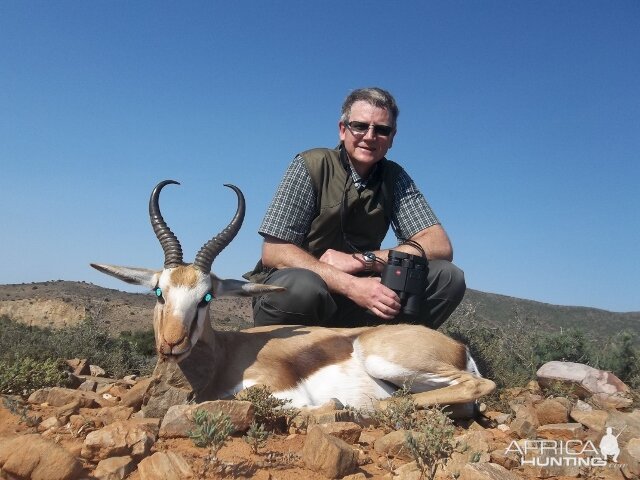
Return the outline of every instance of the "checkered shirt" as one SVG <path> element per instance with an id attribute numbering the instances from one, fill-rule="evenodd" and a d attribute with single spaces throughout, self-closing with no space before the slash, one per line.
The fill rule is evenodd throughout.
<path id="1" fill-rule="evenodd" d="M 259 233 L 264 236 L 269 236 L 298 245 L 302 245 L 319 210 L 316 204 L 316 197 L 310 176 L 301 156 L 297 156 L 290 164 L 281 181 L 259 229 Z M 424 197 L 406 171 L 402 168 L 395 184 L 391 223 L 394 233 L 399 240 L 406 240 L 427 227 L 440 223 Z M 366 188 L 366 182 L 349 166 L 355 187 L 361 190 Z"/>

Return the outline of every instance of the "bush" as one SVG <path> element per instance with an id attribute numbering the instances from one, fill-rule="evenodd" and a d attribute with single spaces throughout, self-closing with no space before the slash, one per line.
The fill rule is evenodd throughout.
<path id="1" fill-rule="evenodd" d="M 75 358 L 85 358 L 105 369 L 108 375 L 118 378 L 128 374 L 147 374 L 151 372 L 155 363 L 155 358 L 149 354 L 149 349 L 142 341 L 143 335 L 123 335 L 117 338 L 111 337 L 104 325 L 97 321 L 88 319 L 76 325 L 60 329 L 52 329 L 25 325 L 2 317 L 0 321 L 0 360 L 7 365 L 11 365 L 24 359 L 29 358 L 37 362 L 44 362 L 51 359 L 60 360 Z"/>
<path id="2" fill-rule="evenodd" d="M 425 477 L 430 480 L 433 480 L 439 467 L 453 452 L 454 444 L 453 438 L 455 430 L 452 420 L 438 407 L 434 406 L 425 410 L 418 426 L 416 435 L 409 431 L 405 433 L 405 444 L 409 452 L 417 464 L 421 472 L 421 477 Z"/>
<path id="3" fill-rule="evenodd" d="M 246 443 L 250 445 L 253 453 L 258 454 L 260 449 L 266 445 L 267 440 L 272 433 L 266 430 L 263 424 L 258 424 L 257 422 L 253 421 L 243 439 Z"/>
<path id="4" fill-rule="evenodd" d="M 221 447 L 222 448 L 233 431 L 233 426 L 229 416 L 223 412 L 210 413 L 205 410 L 195 410 L 194 417 L 195 428 L 187 433 L 188 437 L 193 441 L 196 446 L 201 448 L 210 447 L 212 456 L 214 459 Z"/>
<path id="5" fill-rule="evenodd" d="M 12 362 L 0 361 L 0 393 L 19 395 L 28 395 L 34 391 L 45 387 L 56 386 L 66 386 L 68 377 L 65 372 L 66 364 L 60 360 L 46 359 L 41 361 L 28 357 L 23 357 Z"/>
<path id="6" fill-rule="evenodd" d="M 472 308 L 464 308 L 455 315 L 451 317 L 444 327 L 445 333 L 467 344 L 483 375 L 494 380 L 499 388 L 505 388 L 525 385 L 529 381 L 535 379 L 538 368 L 548 361 L 557 360 L 582 363 L 599 369 L 611 371 L 630 387 L 636 389 L 640 388 L 640 350 L 635 345 L 635 334 L 628 332 L 622 332 L 607 339 L 593 338 L 579 329 L 569 329 L 553 332 L 543 325 L 514 311 L 513 316 L 506 325 L 498 327 L 490 326 L 479 322 Z"/>
<path id="7" fill-rule="evenodd" d="M 403 387 L 394 392 L 389 399 L 385 409 L 376 409 L 368 413 L 373 420 L 387 432 L 395 430 L 410 430 L 416 427 L 419 423 L 418 414 L 418 408 L 413 397 L 410 392 L 410 386 L 404 385 Z"/>
<path id="8" fill-rule="evenodd" d="M 285 406 L 292 401 L 288 399 L 279 399 L 273 396 L 269 388 L 262 385 L 256 385 L 243 390 L 236 395 L 236 400 L 249 401 L 254 407 L 256 422 L 263 424 L 270 430 L 287 430 L 292 420 L 299 414 L 299 410 L 294 408 Z M 284 420 L 285 425 L 280 425 L 282 420 Z"/>

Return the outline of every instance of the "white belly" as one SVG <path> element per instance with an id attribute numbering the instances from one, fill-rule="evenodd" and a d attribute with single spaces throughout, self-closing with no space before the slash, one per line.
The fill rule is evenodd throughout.
<path id="1" fill-rule="evenodd" d="M 374 400 L 388 397 L 397 389 L 366 374 L 360 361 L 352 356 L 350 359 L 338 364 L 328 366 L 321 369 L 299 383 L 296 387 L 272 393 L 276 397 L 282 399 L 290 399 L 292 407 L 319 406 L 324 404 L 333 398 L 337 398 L 344 406 L 361 407 L 371 407 Z"/>

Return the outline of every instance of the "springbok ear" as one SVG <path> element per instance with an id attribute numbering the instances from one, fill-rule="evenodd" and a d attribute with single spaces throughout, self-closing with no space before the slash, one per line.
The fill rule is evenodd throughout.
<path id="1" fill-rule="evenodd" d="M 101 272 L 119 279 L 127 283 L 145 286 L 151 289 L 157 286 L 158 279 L 161 272 L 155 271 L 148 269 L 129 267 L 116 266 L 103 264 L 95 264 L 91 263 L 90 266 Z"/>
<path id="2" fill-rule="evenodd" d="M 215 297 L 228 296 L 256 296 L 268 293 L 285 291 L 286 289 L 282 287 L 248 282 L 244 281 L 231 279 L 220 279 L 214 275 L 211 275 L 213 292 Z"/>

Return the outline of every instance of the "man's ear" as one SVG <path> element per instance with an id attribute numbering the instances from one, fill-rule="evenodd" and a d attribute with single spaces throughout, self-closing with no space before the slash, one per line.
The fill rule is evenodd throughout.
<path id="1" fill-rule="evenodd" d="M 118 266 L 103 264 L 98 264 L 90 263 L 91 266 L 101 272 L 114 277 L 131 284 L 146 286 L 151 289 L 156 286 L 161 272 L 148 269 Z"/>
<path id="2" fill-rule="evenodd" d="M 268 293 L 285 291 L 286 289 L 283 287 L 261 284 L 231 279 L 220 279 L 214 275 L 211 275 L 212 283 L 212 288 L 214 293 L 214 297 L 231 296 L 256 296 Z"/>

